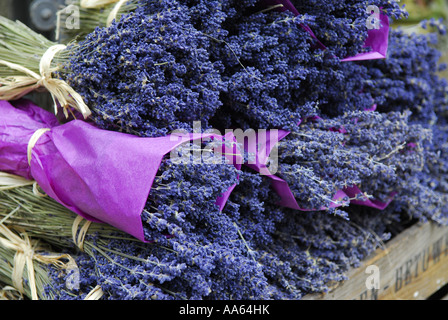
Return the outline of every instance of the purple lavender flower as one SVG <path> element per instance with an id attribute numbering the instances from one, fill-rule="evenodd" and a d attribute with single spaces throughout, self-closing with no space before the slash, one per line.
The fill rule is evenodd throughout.
<path id="1" fill-rule="evenodd" d="M 395 1 L 376 0 L 367 2 L 359 0 L 349 1 L 323 0 L 325 1 L 309 0 L 304 1 L 290 0 L 299 13 L 311 16 L 314 21 L 314 25 L 310 26 L 318 39 L 335 55 L 340 58 L 356 55 L 369 49 L 364 47 L 368 29 L 366 23 L 370 15 L 366 8 L 370 5 L 378 7 L 384 13 L 391 18 L 396 19 L 406 18 L 409 14 Z"/>
<path id="2" fill-rule="evenodd" d="M 404 30 L 394 30 L 391 34 L 387 60 L 364 62 L 368 75 L 365 82 L 365 90 L 371 92 L 379 111 L 384 112 L 393 110 L 397 111 L 408 110 L 412 112 L 412 118 L 426 122 L 435 122 L 448 103 L 447 92 L 448 84 L 446 79 L 440 77 L 439 72 L 447 66 L 440 63 L 441 52 L 434 48 L 433 44 L 437 39 L 435 34 L 423 35 L 405 33 Z"/>
<path id="3" fill-rule="evenodd" d="M 424 146 L 431 138 L 431 132 L 418 125 L 409 123 L 409 113 L 400 114 L 396 112 L 384 113 L 373 111 L 359 111 L 348 113 L 339 117 L 307 121 L 302 124 L 299 130 L 293 132 L 279 143 L 278 175 L 287 181 L 300 206 L 304 208 L 318 210 L 322 208 L 329 208 L 335 201 L 333 197 L 337 191 L 348 187 L 357 186 L 366 194 L 385 203 L 399 187 L 409 174 L 419 172 L 424 156 L 423 150 L 413 146 Z"/>
<path id="4" fill-rule="evenodd" d="M 68 82 L 80 93 L 93 110 L 93 120 L 104 129 L 119 130 L 143 136 L 161 136 L 177 129 L 192 130 L 193 121 L 201 121 L 206 128 L 208 120 L 222 104 L 219 97 L 221 91 L 226 87 L 220 76 L 219 66 L 210 61 L 207 49 L 210 39 L 193 27 L 184 9 L 176 7 L 152 14 L 145 14 L 146 7 L 142 7 L 125 16 L 119 22 L 115 22 L 108 28 L 101 28 L 88 35 L 85 40 L 80 43 L 67 67 L 70 71 L 67 77 Z"/>

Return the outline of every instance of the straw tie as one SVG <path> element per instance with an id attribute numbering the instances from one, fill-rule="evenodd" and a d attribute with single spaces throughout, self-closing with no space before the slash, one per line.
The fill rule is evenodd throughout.
<path id="1" fill-rule="evenodd" d="M 120 0 L 114 7 L 112 11 L 110 13 L 107 19 L 106 23 L 107 27 L 111 26 L 112 22 L 117 18 L 117 15 L 121 7 L 127 0 Z M 114 2 L 116 2 L 115 0 Z"/>
<path id="2" fill-rule="evenodd" d="M 36 130 L 31 137 L 28 143 L 27 148 L 27 155 L 28 165 L 31 165 L 32 153 L 32 151 L 35 146 L 37 142 L 43 134 L 51 130 L 52 129 L 46 128 L 43 128 Z"/>
<path id="3" fill-rule="evenodd" d="M 88 293 L 84 299 L 85 300 L 99 300 L 104 294 L 101 287 L 98 285 Z"/>
<path id="4" fill-rule="evenodd" d="M 36 130 L 29 140 L 27 147 L 27 155 L 28 165 L 31 165 L 32 153 L 32 151 L 38 141 L 43 134 L 51 130 L 52 129 L 46 128 L 43 128 Z M 33 193 L 37 196 L 43 197 L 46 195 L 42 193 L 39 190 L 37 182 L 33 181 Z"/>
<path id="5" fill-rule="evenodd" d="M 30 185 L 33 185 L 33 193 L 37 196 L 42 197 L 47 196 L 40 192 L 38 186 L 37 182 L 33 180 L 29 180 L 22 177 L 16 175 L 3 172 L 0 172 L 0 191 L 22 187 Z M 31 165 L 32 151 L 38 141 L 42 135 L 51 130 L 48 128 L 43 128 L 36 130 L 29 140 L 27 147 L 27 160 L 29 165 Z"/>
<path id="6" fill-rule="evenodd" d="M 109 14 L 107 19 L 106 22 L 106 26 L 110 26 L 112 23 L 114 19 L 116 19 L 118 13 L 121 6 L 129 0 L 81 0 L 80 5 L 82 8 L 93 9 L 101 8 L 110 4 L 117 3 Z"/>
<path id="7" fill-rule="evenodd" d="M 0 63 L 14 70 L 24 73 L 24 76 L 16 76 L 0 79 L 0 99 L 9 101 L 18 99 L 33 91 L 42 87 L 46 88 L 51 95 L 54 103 L 55 114 L 58 112 L 58 104 L 62 107 L 66 117 L 68 117 L 68 110 L 70 106 L 77 110 L 86 118 L 91 115 L 91 111 L 84 102 L 82 97 L 70 86 L 64 80 L 52 78 L 52 73 L 58 69 L 50 67 L 53 59 L 57 53 L 66 49 L 65 45 L 59 44 L 49 47 L 40 60 L 39 69 L 40 75 L 23 66 L 0 59 Z"/>
<path id="8" fill-rule="evenodd" d="M 87 220 L 82 217 L 78 215 L 74 220 L 72 227 L 72 232 L 73 240 L 76 246 L 82 251 L 84 251 L 84 240 L 88 230 L 92 222 L 88 220 Z M 84 225 L 81 228 L 78 234 L 78 228 L 82 221 L 85 221 Z"/>
<path id="9" fill-rule="evenodd" d="M 26 265 L 28 275 L 29 287 L 30 287 L 32 300 L 39 300 L 38 296 L 34 268 L 33 261 L 37 261 L 44 264 L 52 264 L 61 268 L 66 268 L 67 264 L 61 261 L 63 259 L 68 259 L 69 263 L 71 264 L 75 263 L 72 257 L 66 254 L 54 255 L 43 255 L 36 252 L 38 250 L 43 248 L 38 248 L 38 241 L 30 239 L 26 233 L 22 232 L 21 237 L 2 224 L 0 224 L 0 245 L 16 252 L 14 258 L 12 277 L 13 286 L 20 292 L 24 294 L 25 292 L 23 285 L 23 273 Z"/>

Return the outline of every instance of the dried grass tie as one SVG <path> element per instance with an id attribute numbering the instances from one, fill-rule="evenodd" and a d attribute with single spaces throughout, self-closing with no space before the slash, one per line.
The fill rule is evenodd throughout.
<path id="1" fill-rule="evenodd" d="M 4 172 L 0 172 L 0 191 L 22 187 L 30 185 L 33 185 L 33 193 L 37 196 L 42 197 L 47 195 L 40 192 L 38 186 L 37 182 L 33 180 L 28 180 L 22 177 Z M 31 163 L 32 155 L 32 151 L 37 142 L 42 135 L 51 129 L 45 128 L 41 128 L 36 131 L 31 137 L 28 143 L 27 148 L 27 157 L 28 165 L 32 164 Z"/>
<path id="2" fill-rule="evenodd" d="M 23 274 L 26 266 L 28 275 L 29 287 L 30 287 L 32 300 L 38 300 L 37 286 L 36 285 L 34 267 L 34 261 L 45 264 L 52 264 L 63 269 L 70 265 L 76 264 L 72 257 L 68 254 L 52 255 L 43 255 L 36 252 L 44 248 L 39 247 L 39 242 L 35 240 L 31 240 L 27 234 L 21 229 L 21 236 L 20 236 L 2 224 L 0 224 L 0 245 L 16 252 L 14 258 L 12 277 L 13 286 L 21 293 L 25 293 L 23 285 Z M 68 263 L 63 263 L 63 259 L 68 260 Z"/>
<path id="3" fill-rule="evenodd" d="M 84 251 L 84 240 L 88 230 L 92 222 L 87 220 L 82 217 L 78 215 L 74 220 L 72 227 L 72 231 L 73 241 L 78 247 L 81 251 Z M 86 222 L 84 224 L 79 231 L 78 233 L 78 231 L 79 225 L 84 221 Z"/>
<path id="4" fill-rule="evenodd" d="M 4 65 L 12 69 L 20 72 L 24 74 L 23 76 L 12 76 L 0 80 L 0 99 L 9 101 L 18 99 L 33 91 L 43 87 L 51 94 L 54 104 L 55 113 L 57 114 L 58 110 L 58 104 L 62 107 L 66 118 L 69 114 L 69 108 L 72 107 L 77 110 L 86 118 L 91 115 L 91 111 L 84 102 L 82 97 L 70 86 L 64 80 L 52 78 L 52 73 L 58 69 L 50 67 L 53 59 L 57 53 L 66 49 L 66 46 L 58 44 L 50 47 L 41 58 L 39 67 L 40 75 L 20 65 L 9 62 L 4 60 L 0 60 L 0 64 Z"/>

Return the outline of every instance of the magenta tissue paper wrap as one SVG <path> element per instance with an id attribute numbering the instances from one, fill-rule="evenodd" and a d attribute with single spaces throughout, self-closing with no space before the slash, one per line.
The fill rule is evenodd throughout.
<path id="1" fill-rule="evenodd" d="M 349 57 L 341 60 L 342 61 L 355 61 L 366 60 L 385 59 L 387 54 L 388 46 L 389 31 L 390 27 L 389 22 L 389 18 L 387 15 L 380 13 L 380 29 L 372 29 L 368 31 L 368 36 L 365 42 L 364 47 L 369 47 L 371 48 L 370 52 L 362 53 L 358 54 L 353 57 Z"/>
<path id="2" fill-rule="evenodd" d="M 154 179 L 164 156 L 184 142 L 204 138 L 222 139 L 223 136 L 194 134 L 172 137 L 144 138 L 122 133 L 102 130 L 84 121 L 76 120 L 60 125 L 55 116 L 23 99 L 13 105 L 6 101 L 0 101 L 0 171 L 35 180 L 46 194 L 64 206 L 88 220 L 109 224 L 143 241 L 144 239 L 141 215 L 148 197 Z M 32 151 L 31 162 L 28 166 L 27 151 L 28 142 L 35 131 L 42 128 L 52 129 L 40 137 Z M 234 186 L 217 200 L 217 204 L 222 210 Z M 229 133 L 226 138 L 233 138 Z"/>

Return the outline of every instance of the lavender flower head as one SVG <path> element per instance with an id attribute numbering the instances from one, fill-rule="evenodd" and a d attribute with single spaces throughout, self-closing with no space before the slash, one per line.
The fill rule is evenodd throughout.
<path id="1" fill-rule="evenodd" d="M 176 129 L 192 130 L 192 121 L 201 120 L 206 128 L 208 120 L 221 105 L 219 98 L 220 91 L 225 89 L 225 84 L 220 77 L 219 66 L 210 61 L 207 49 L 210 39 L 194 28 L 189 21 L 188 13 L 181 7 L 175 7 L 153 14 L 145 14 L 145 7 L 139 7 L 136 11 L 127 15 L 107 28 L 98 28 L 75 48 L 75 52 L 68 66 L 67 81 L 78 92 L 93 109 L 93 120 L 104 129 L 118 130 L 143 136 L 163 136 Z"/>

